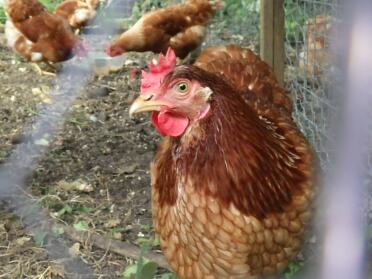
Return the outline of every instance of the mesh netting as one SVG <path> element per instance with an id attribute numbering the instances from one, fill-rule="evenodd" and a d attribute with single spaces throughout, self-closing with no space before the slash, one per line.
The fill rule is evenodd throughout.
<path id="1" fill-rule="evenodd" d="M 320 158 L 320 162 L 323 168 L 327 166 L 331 152 L 329 148 L 331 139 L 329 125 L 333 116 L 336 112 L 337 102 L 341 97 L 335 94 L 336 90 L 330 90 L 335 86 L 338 74 L 335 66 L 332 62 L 336 59 L 336 55 L 333 49 L 335 34 L 334 30 L 339 20 L 341 9 L 341 1 L 337 0 L 324 0 L 320 1 L 310 0 L 291 0 L 285 2 L 285 20 L 286 38 L 285 42 L 286 52 L 286 66 L 285 82 L 295 101 L 294 112 L 294 116 L 303 132 L 313 145 Z"/>

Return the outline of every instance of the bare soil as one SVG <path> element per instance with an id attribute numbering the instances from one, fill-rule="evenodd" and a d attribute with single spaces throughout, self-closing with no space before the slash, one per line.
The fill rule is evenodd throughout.
<path id="1" fill-rule="evenodd" d="M 53 139 L 46 154 L 30 177 L 29 186 L 32 195 L 43 207 L 48 209 L 50 216 L 70 226 L 83 222 L 88 226 L 89 230 L 118 240 L 134 242 L 153 237 L 150 207 L 150 194 L 149 163 L 155 151 L 159 138 L 146 117 L 129 120 L 128 105 L 132 100 L 138 88 L 138 77 L 129 78 L 130 68 L 123 68 L 120 72 L 104 77 L 93 77 L 69 112 L 62 129 Z M 38 115 L 39 108 L 49 104 L 48 94 L 52 85 L 53 77 L 38 74 L 32 64 L 26 63 L 3 46 L 0 49 L 0 81 L 1 87 L 0 110 L 0 161 L 4 161 L 12 149 L 22 141 L 23 128 Z M 20 220 L 4 208 L 0 212 L 0 278 L 58 278 L 61 266 L 49 260 L 44 249 L 34 243 L 33 236 L 25 231 Z M 98 278 L 119 278 L 125 266 L 133 261 L 112 253 L 97 249 L 87 243 L 79 248 L 79 255 L 94 268 Z"/>

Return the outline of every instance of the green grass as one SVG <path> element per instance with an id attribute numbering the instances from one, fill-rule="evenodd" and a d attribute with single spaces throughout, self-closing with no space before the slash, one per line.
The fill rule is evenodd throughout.
<path id="1" fill-rule="evenodd" d="M 0 7 L 0 23 L 4 24 L 5 23 L 6 17 L 3 7 Z"/>
<path id="2" fill-rule="evenodd" d="M 57 5 L 61 2 L 63 1 L 61 0 L 39 0 L 49 11 L 53 11 Z"/>

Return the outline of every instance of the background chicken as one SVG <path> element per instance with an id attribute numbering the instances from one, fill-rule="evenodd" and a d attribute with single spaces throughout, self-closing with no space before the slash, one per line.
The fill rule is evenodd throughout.
<path id="1" fill-rule="evenodd" d="M 81 55 L 85 54 L 85 49 L 84 45 L 74 33 L 66 20 L 59 16 L 48 12 L 44 6 L 36 0 L 5 0 L 5 10 L 8 18 L 5 27 L 5 33 L 8 44 L 13 50 L 30 61 L 35 62 L 45 61 L 58 62 L 67 60 L 76 54 Z"/>
<path id="2" fill-rule="evenodd" d="M 283 90 L 279 90 L 277 83 L 267 65 L 251 52 L 236 46 L 210 48 L 204 51 L 193 66 L 175 66 L 175 55 L 168 51 L 166 59 L 160 57 L 157 66 L 150 65 L 150 73 L 143 73 L 140 97 L 131 105 L 130 114 L 152 110 L 152 122 L 159 132 L 166 137 L 159 148 L 151 168 L 152 186 L 152 206 L 155 230 L 159 236 L 162 249 L 172 268 L 180 278 L 252 278 L 256 276 L 269 275 L 282 271 L 299 251 L 305 228 L 311 214 L 311 203 L 314 193 L 314 159 L 309 145 L 292 120 L 290 114 L 290 103 Z"/>
<path id="3" fill-rule="evenodd" d="M 98 0 L 66 0 L 59 4 L 56 8 L 54 13 L 66 19 L 69 23 L 72 28 L 78 29 L 88 24 L 88 22 L 94 18 L 96 14 L 96 9 L 98 8 L 100 1 Z"/>
<path id="4" fill-rule="evenodd" d="M 309 77 L 315 77 L 323 74 L 325 69 L 331 65 L 331 49 L 330 51 L 332 29 L 334 28 L 334 20 L 332 17 L 325 15 L 319 15 L 315 17 L 310 19 L 306 23 L 306 30 L 305 47 L 304 51 L 300 53 L 300 57 L 299 64 L 301 70 Z"/>
<path id="5" fill-rule="evenodd" d="M 183 59 L 193 50 L 200 46 L 205 36 L 206 31 L 206 27 L 210 20 L 214 15 L 216 10 L 221 4 L 220 0 L 211 1 L 209 0 L 187 0 L 184 4 L 174 5 L 154 11 L 148 12 L 131 28 L 125 32 L 116 40 L 110 44 L 106 50 L 107 54 L 111 56 L 116 56 L 120 55 L 124 52 L 131 51 L 135 51 L 139 52 L 150 51 L 157 53 L 166 52 L 168 47 L 172 47 L 175 52 L 177 57 Z"/>

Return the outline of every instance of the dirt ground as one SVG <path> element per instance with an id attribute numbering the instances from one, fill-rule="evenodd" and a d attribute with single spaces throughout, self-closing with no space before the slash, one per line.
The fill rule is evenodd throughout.
<path id="1" fill-rule="evenodd" d="M 92 79 L 70 111 L 63 128 L 51 142 L 47 153 L 40 161 L 30 180 L 30 185 L 32 193 L 42 206 L 48 209 L 52 217 L 68 225 L 81 224 L 102 235 L 110 235 L 117 240 L 136 242 L 153 237 L 151 214 L 149 207 L 150 197 L 149 163 L 154 153 L 159 138 L 146 117 L 130 120 L 127 109 L 138 88 L 138 78 L 128 79 L 129 69 L 124 68 L 121 72 L 102 78 L 96 77 Z M 22 129 L 38 112 L 38 107 L 48 104 L 48 96 L 53 77 L 40 76 L 30 63 L 25 63 L 4 47 L 0 48 L 0 81 L 1 87 L 0 110 L 0 160 L 3 160 L 14 146 L 22 141 Z M 45 273 L 45 278 L 54 273 L 55 263 L 48 261 L 45 251 L 33 243 L 32 236 L 23 230 L 21 221 L 4 209 L 0 213 L 0 278 L 40 278 L 35 276 Z M 94 267 L 98 278 L 116 278 L 120 276 L 124 268 L 132 260 L 85 245 L 81 248 L 80 255 Z"/>
<path id="2" fill-rule="evenodd" d="M 116 73 L 106 76 L 92 78 L 70 110 L 62 128 L 54 139 L 48 143 L 48 151 L 41 159 L 37 167 L 29 178 L 29 188 L 35 201 L 46 209 L 51 219 L 67 226 L 85 230 L 120 241 L 134 243 L 139 246 L 144 242 L 154 237 L 151 218 L 149 164 L 153 156 L 160 138 L 151 125 L 147 116 L 130 120 L 128 113 L 128 106 L 134 98 L 139 87 L 139 79 L 130 75 L 133 66 L 129 66 Z M 50 100 L 49 92 L 52 86 L 53 77 L 39 75 L 31 64 L 24 62 L 0 43 L 0 162 L 4 161 L 12 149 L 21 142 L 23 129 L 38 113 L 40 107 L 48 105 Z M 5 204 L 0 210 L 0 278 L 64 278 L 66 275 L 60 262 L 51 260 L 42 245 L 43 236 L 32 234 L 25 230 L 22 221 L 6 209 Z M 72 240 L 66 236 L 65 238 L 71 257 L 78 256 L 94 270 L 95 278 L 122 278 L 122 273 L 126 266 L 133 263 L 133 259 L 96 247 L 88 239 L 82 243 Z M 314 255 L 316 236 L 310 235 L 306 250 L 297 259 L 301 262 L 308 261 Z M 134 67 L 139 67 L 144 62 L 136 55 L 133 60 Z M 159 250 L 155 244 L 153 250 Z"/>

